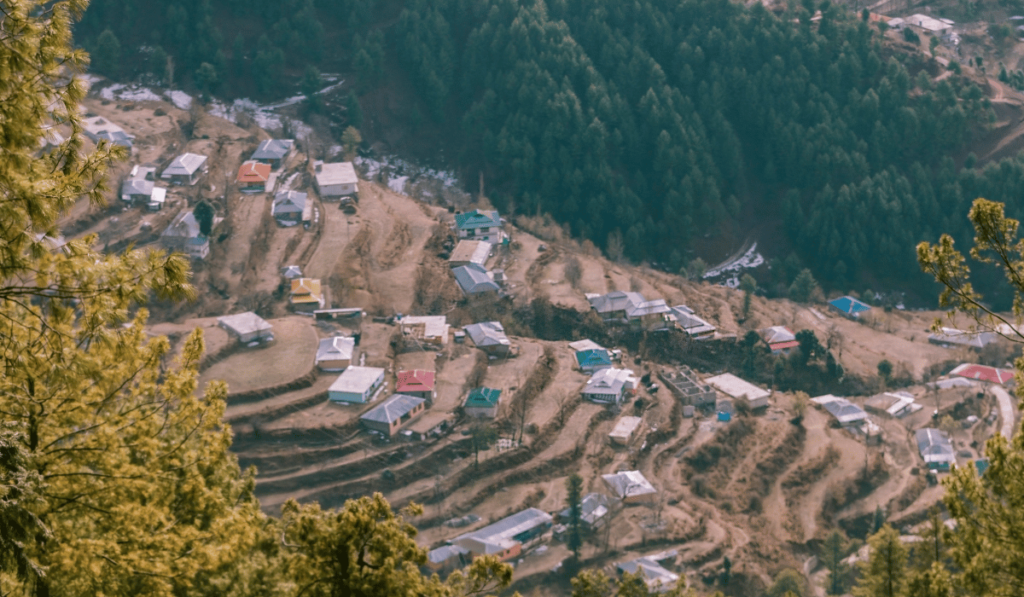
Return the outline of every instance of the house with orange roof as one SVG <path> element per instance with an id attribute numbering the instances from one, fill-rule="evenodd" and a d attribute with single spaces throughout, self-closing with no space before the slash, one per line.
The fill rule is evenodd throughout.
<path id="1" fill-rule="evenodd" d="M 271 173 L 271 165 L 254 161 L 246 161 L 240 167 L 236 181 L 239 187 L 242 192 L 264 192 Z"/>
<path id="2" fill-rule="evenodd" d="M 435 393 L 435 375 L 434 371 L 418 370 L 398 371 L 397 380 L 396 393 L 422 398 L 432 404 Z"/>
<path id="3" fill-rule="evenodd" d="M 298 278 L 291 281 L 290 299 L 290 305 L 294 311 L 305 312 L 310 312 L 324 308 L 325 302 L 322 291 L 320 279 L 308 278 Z"/>

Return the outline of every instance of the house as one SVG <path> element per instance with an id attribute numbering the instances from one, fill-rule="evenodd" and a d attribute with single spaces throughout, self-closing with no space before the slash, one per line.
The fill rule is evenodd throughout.
<path id="1" fill-rule="evenodd" d="M 924 407 L 920 404 L 916 403 L 914 395 L 905 392 L 897 391 L 895 392 L 887 392 L 876 395 L 869 398 L 865 401 L 865 409 L 875 414 L 897 418 L 901 418 L 918 411 Z"/>
<path id="2" fill-rule="evenodd" d="M 265 342 L 273 340 L 272 325 L 251 311 L 242 313 L 219 317 L 217 320 L 218 326 L 237 338 L 238 342 L 242 344 L 249 344 L 253 342 Z"/>
<path id="3" fill-rule="evenodd" d="M 484 241 L 472 240 L 460 240 L 451 255 L 448 261 L 450 267 L 455 268 L 465 266 L 474 265 L 484 268 L 493 248 L 492 244 Z"/>
<path id="4" fill-rule="evenodd" d="M 444 545 L 435 549 L 431 550 L 427 553 L 427 561 L 425 566 L 428 571 L 442 575 L 464 567 L 470 564 L 469 551 L 457 545 Z"/>
<path id="5" fill-rule="evenodd" d="M 302 192 L 291 190 L 286 191 L 281 191 L 275 194 L 272 204 L 271 213 L 279 225 L 291 226 L 310 219 L 311 205 L 307 200 L 307 194 Z"/>
<path id="6" fill-rule="evenodd" d="M 184 153 L 174 159 L 170 165 L 162 172 L 161 179 L 167 180 L 176 185 L 194 185 L 198 180 L 207 170 L 207 157 L 200 155 L 189 153 Z"/>
<path id="7" fill-rule="evenodd" d="M 615 500 L 603 494 L 594 492 L 584 496 L 580 502 L 580 521 L 583 528 L 588 531 L 592 531 L 601 528 L 608 519 L 607 517 L 615 506 Z M 566 508 L 559 513 L 559 520 L 566 525 L 571 519 L 571 508 Z"/>
<path id="8" fill-rule="evenodd" d="M 616 564 L 616 569 L 620 574 L 627 573 L 638 576 L 643 579 L 648 593 L 652 594 L 666 592 L 675 588 L 680 580 L 680 576 L 663 567 L 660 562 L 675 558 L 677 554 L 673 549 L 671 551 L 622 562 Z"/>
<path id="9" fill-rule="evenodd" d="M 868 414 L 863 409 L 844 398 L 834 396 L 830 394 L 817 397 L 810 400 L 820 406 L 832 415 L 841 426 L 846 427 L 863 424 L 868 418 Z"/>
<path id="10" fill-rule="evenodd" d="M 582 398 L 593 402 L 605 404 L 619 404 L 637 388 L 638 380 L 631 369 L 606 368 L 600 370 L 593 374 L 582 390 Z"/>
<path id="11" fill-rule="evenodd" d="M 281 273 L 283 278 L 290 281 L 297 278 L 301 278 L 302 276 L 301 268 L 296 265 L 289 265 L 281 268 Z"/>
<path id="12" fill-rule="evenodd" d="M 965 363 L 958 366 L 951 371 L 949 375 L 975 380 L 1003 385 L 1014 379 L 1014 371 L 1010 370 L 1000 369 L 994 367 Z"/>
<path id="13" fill-rule="evenodd" d="M 706 339 L 713 338 L 716 332 L 716 327 L 706 321 L 695 314 L 693 310 L 684 305 L 678 305 L 670 309 L 669 318 L 675 321 L 676 326 L 693 339 Z"/>
<path id="14" fill-rule="evenodd" d="M 402 333 L 411 336 L 420 342 L 439 347 L 446 345 L 448 341 L 450 327 L 447 323 L 445 316 L 404 316 L 399 321 Z"/>
<path id="15" fill-rule="evenodd" d="M 649 330 L 667 329 L 671 322 L 671 311 L 663 299 L 648 300 L 639 293 L 635 292 L 614 291 L 603 295 L 588 294 L 586 297 L 591 306 L 606 323 L 628 323 Z"/>
<path id="16" fill-rule="evenodd" d="M 320 339 L 315 359 L 316 366 L 322 371 L 333 372 L 339 372 L 345 370 L 351 363 L 355 349 L 355 338 L 340 336 Z"/>
<path id="17" fill-rule="evenodd" d="M 783 326 L 773 326 L 771 327 L 757 330 L 758 335 L 768 346 L 773 354 L 788 354 L 795 348 L 800 345 L 795 336 L 789 329 Z"/>
<path id="18" fill-rule="evenodd" d="M 481 387 L 471 390 L 468 394 L 463 406 L 466 415 L 478 418 L 496 418 L 500 404 L 501 390 L 499 389 Z"/>
<path id="19" fill-rule="evenodd" d="M 500 291 L 500 287 L 494 281 L 485 269 L 481 266 L 474 264 L 454 268 L 452 271 L 459 286 L 466 295 L 474 295 Z"/>
<path id="20" fill-rule="evenodd" d="M 659 372 L 658 376 L 682 402 L 684 405 L 698 407 L 715 404 L 718 395 L 712 386 L 701 381 L 694 371 L 685 365 L 676 370 L 664 370 Z"/>
<path id="21" fill-rule="evenodd" d="M 658 492 L 649 481 L 638 471 L 634 470 L 602 475 L 602 478 L 613 494 L 625 503 L 651 502 Z"/>
<path id="22" fill-rule="evenodd" d="M 117 145 L 132 149 L 133 145 L 134 136 L 126 133 L 120 126 L 112 122 L 101 116 L 96 116 L 83 119 L 82 124 L 84 134 L 91 140 L 96 143 L 104 141 L 113 145 Z"/>
<path id="23" fill-rule="evenodd" d="M 463 213 L 456 213 L 455 218 L 455 228 L 459 239 L 467 239 L 487 242 L 493 245 L 501 244 L 507 241 L 507 236 L 502 227 L 502 221 L 498 212 L 494 210 L 474 210 Z"/>
<path id="24" fill-rule="evenodd" d="M 201 234 L 199 225 L 192 211 L 182 211 L 161 234 L 160 240 L 161 244 L 170 251 L 183 253 L 193 258 L 204 259 L 209 253 L 209 241 L 207 237 Z"/>
<path id="25" fill-rule="evenodd" d="M 948 471 L 956 462 L 955 451 L 947 435 L 940 430 L 932 428 L 924 428 L 915 431 L 915 439 L 920 453 L 929 469 L 943 471 Z"/>
<path id="26" fill-rule="evenodd" d="M 612 442 L 619 445 L 627 445 L 633 438 L 636 432 L 640 428 L 643 418 L 634 416 L 622 416 L 608 435 Z"/>
<path id="27" fill-rule="evenodd" d="M 385 370 L 380 368 L 355 366 L 349 366 L 345 370 L 329 388 L 328 395 L 329 399 L 336 402 L 365 403 L 372 401 L 378 391 L 384 388 L 384 380 Z"/>
<path id="28" fill-rule="evenodd" d="M 960 330 L 955 328 L 943 327 L 939 331 L 930 335 L 928 339 L 929 343 L 941 346 L 945 348 L 958 347 L 964 347 L 976 350 L 980 350 L 998 339 L 998 334 L 994 332 L 975 332 Z"/>
<path id="29" fill-rule="evenodd" d="M 358 194 L 358 178 L 351 162 L 331 163 L 325 163 L 317 162 L 315 168 L 315 182 L 318 192 L 323 200 L 330 200 L 346 196 Z"/>
<path id="30" fill-rule="evenodd" d="M 323 296 L 320 279 L 311 278 L 299 278 L 291 280 L 290 296 L 289 299 L 292 309 L 298 312 L 311 312 L 315 310 L 322 309 L 325 301 Z"/>
<path id="31" fill-rule="evenodd" d="M 719 375 L 705 379 L 706 383 L 733 398 L 746 400 L 751 410 L 768 406 L 771 392 L 763 389 L 729 373 Z"/>
<path id="32" fill-rule="evenodd" d="M 253 161 L 246 161 L 241 166 L 238 172 L 236 179 L 240 191 L 245 192 L 264 192 L 266 189 L 266 184 L 270 177 L 271 173 L 271 165 Z"/>
<path id="33" fill-rule="evenodd" d="M 146 166 L 134 165 L 128 176 L 122 184 L 120 196 L 122 201 L 129 204 L 133 204 L 136 202 L 149 202 L 154 190 L 155 168 Z"/>
<path id="34" fill-rule="evenodd" d="M 492 321 L 472 324 L 465 326 L 464 330 L 473 342 L 476 347 L 482 350 L 489 355 L 496 356 L 503 356 L 508 355 L 514 352 L 510 341 L 504 332 L 504 328 L 500 322 Z"/>
<path id="35" fill-rule="evenodd" d="M 395 394 L 377 406 L 368 411 L 360 417 L 360 424 L 368 429 L 379 432 L 389 437 L 394 435 L 407 423 L 422 413 L 426 407 L 425 399 L 399 394 Z"/>
<path id="36" fill-rule="evenodd" d="M 274 169 L 278 169 L 294 147 L 294 140 L 286 139 L 269 139 L 260 142 L 257 148 L 250 157 L 250 160 L 268 164 Z"/>
<path id="37" fill-rule="evenodd" d="M 955 23 L 952 20 L 943 18 L 935 18 L 927 15 L 919 14 L 915 14 L 903 19 L 904 24 L 935 35 L 942 36 L 946 35 L 951 32 Z"/>
<path id="38" fill-rule="evenodd" d="M 859 319 L 860 315 L 870 310 L 870 306 L 850 296 L 844 296 L 839 298 L 829 301 L 830 308 L 841 314 L 845 317 L 852 319 Z"/>
<path id="39" fill-rule="evenodd" d="M 167 189 L 162 187 L 153 187 L 151 196 L 146 204 L 148 211 L 160 211 L 166 203 L 166 195 Z"/>
<path id="40" fill-rule="evenodd" d="M 467 550 L 474 558 L 483 555 L 493 555 L 504 561 L 518 557 L 522 552 L 524 547 L 540 541 L 544 535 L 552 526 L 552 516 L 536 508 L 528 508 L 480 529 L 458 536 L 450 542 Z"/>
<path id="41" fill-rule="evenodd" d="M 601 348 L 576 351 L 575 358 L 580 371 L 591 374 L 602 369 L 610 368 L 612 364 L 611 354 L 607 349 Z"/>
<path id="42" fill-rule="evenodd" d="M 397 375 L 396 392 L 400 394 L 421 398 L 431 403 L 436 396 L 435 387 L 435 373 L 432 371 L 420 370 L 410 370 L 406 371 L 399 371 Z"/>

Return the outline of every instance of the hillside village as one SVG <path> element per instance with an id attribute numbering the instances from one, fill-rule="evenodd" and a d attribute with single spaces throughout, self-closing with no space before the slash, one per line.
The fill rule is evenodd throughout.
<path id="1" fill-rule="evenodd" d="M 577 472 L 583 479 L 584 566 L 642 574 L 651 591 L 667 589 L 683 576 L 702 591 L 740 595 L 765 588 L 784 567 L 804 572 L 822 594 L 823 567 L 813 559 L 825 534 L 835 527 L 863 539 L 878 511 L 905 534 L 913 534 L 943 490 L 936 482 L 954 466 L 985 466 L 984 440 L 996 433 L 1011 434 L 1017 414 L 1010 396 L 1012 350 L 997 333 L 971 331 L 964 321 L 931 332 L 937 313 L 872 306 L 873 296 L 839 296 L 809 304 L 744 296 L 744 291 L 606 259 L 539 218 L 510 221 L 481 198 L 448 197 L 434 188 L 407 195 L 394 192 L 384 171 L 345 157 L 341 147 L 320 155 L 303 143 L 167 102 L 104 100 L 94 91 L 85 103 L 88 137 L 129 147 L 132 159 L 110 175 L 108 207 L 78 206 L 62 224 L 68 236 L 94 235 L 109 252 L 133 245 L 180 251 L 192 258 L 199 298 L 189 305 L 151 304 L 150 331 L 180 343 L 195 326 L 206 332 L 201 383 L 224 379 L 230 388 L 227 413 L 239 462 L 258 467 L 256 492 L 265 510 L 276 512 L 288 497 L 336 508 L 349 498 L 381 490 L 393 504 L 423 503 L 418 540 L 429 552 L 428 570 L 450 572 L 481 554 L 496 554 L 517 567 L 514 588 L 526 595 L 565 595 L 569 584 L 559 571 L 567 556 L 566 477 Z"/>

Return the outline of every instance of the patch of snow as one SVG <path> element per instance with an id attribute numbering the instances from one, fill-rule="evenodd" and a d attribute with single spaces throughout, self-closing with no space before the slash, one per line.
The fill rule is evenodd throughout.
<path id="1" fill-rule="evenodd" d="M 210 102 L 209 114 L 237 123 L 237 114 L 246 113 L 252 116 L 258 126 L 266 130 L 280 130 L 283 126 L 281 119 L 278 115 L 274 114 L 267 107 L 262 106 L 247 98 L 241 98 L 235 100 L 232 104 L 226 105 L 218 101 Z"/>
<path id="2" fill-rule="evenodd" d="M 393 191 L 399 194 L 405 194 L 405 187 L 407 182 L 409 178 L 408 176 L 403 176 L 394 178 L 388 180 L 388 187 Z"/>
<path id="3" fill-rule="evenodd" d="M 381 156 L 379 159 L 356 157 L 354 162 L 363 172 L 365 178 L 373 180 L 387 180 L 390 188 L 398 193 L 408 195 L 412 185 L 425 180 L 435 181 L 445 188 L 453 188 L 458 186 L 458 180 L 454 172 L 423 167 L 395 156 Z"/>
<path id="4" fill-rule="evenodd" d="M 168 90 L 163 93 L 176 107 L 182 110 L 189 110 L 191 107 L 193 99 L 189 94 L 179 90 Z"/>
<path id="5" fill-rule="evenodd" d="M 295 119 L 287 119 L 287 123 L 291 129 L 293 138 L 304 139 L 308 137 L 313 133 L 313 129 L 303 121 Z"/>
<path id="6" fill-rule="evenodd" d="M 161 97 L 146 87 L 127 86 L 123 84 L 115 84 L 100 91 L 100 97 L 107 100 L 140 101 L 161 101 Z"/>
<path id="7" fill-rule="evenodd" d="M 739 278 L 744 270 L 757 268 L 762 265 L 765 261 L 762 255 L 757 252 L 757 243 L 755 242 L 743 255 L 736 259 L 728 262 L 717 268 L 707 271 L 702 278 L 709 279 L 725 276 L 724 285 L 730 288 L 739 288 Z"/>

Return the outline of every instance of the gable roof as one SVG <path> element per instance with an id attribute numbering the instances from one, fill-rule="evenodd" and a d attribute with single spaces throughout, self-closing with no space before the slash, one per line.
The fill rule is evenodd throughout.
<path id="1" fill-rule="evenodd" d="M 604 481 L 620 499 L 631 497 L 657 493 L 657 491 L 644 475 L 635 469 L 634 471 L 623 471 L 613 474 L 606 474 L 601 476 Z"/>
<path id="2" fill-rule="evenodd" d="M 499 212 L 495 210 L 480 210 L 475 210 L 455 215 L 455 219 L 456 227 L 460 230 L 473 230 L 484 227 L 500 227 L 501 224 Z"/>
<path id="3" fill-rule="evenodd" d="M 361 420 L 378 422 L 391 424 L 399 420 L 417 407 L 425 402 L 424 399 L 402 394 L 395 394 L 379 405 L 368 411 L 360 417 Z"/>
<path id="4" fill-rule="evenodd" d="M 169 178 L 173 176 L 191 176 L 203 166 L 207 160 L 207 156 L 189 153 L 185 153 L 175 158 L 169 166 L 161 173 L 161 178 Z"/>
<path id="5" fill-rule="evenodd" d="M 282 267 L 282 276 L 289 280 L 302 277 L 301 268 L 297 265 L 290 265 Z"/>
<path id="6" fill-rule="evenodd" d="M 379 380 L 383 377 L 385 370 L 381 368 L 357 366 L 349 366 L 332 384 L 329 388 L 329 392 L 362 393 L 368 390 Z"/>
<path id="7" fill-rule="evenodd" d="M 671 312 L 664 299 L 653 299 L 648 301 L 644 301 L 627 309 L 627 316 L 631 318 L 641 317 L 647 315 L 663 314 Z"/>
<path id="8" fill-rule="evenodd" d="M 640 294 L 635 292 L 613 291 L 603 295 L 592 296 L 587 298 L 592 308 L 600 314 L 621 311 L 629 311 L 647 302 L 645 298 Z"/>
<path id="9" fill-rule="evenodd" d="M 712 333 L 716 331 L 716 327 L 700 317 L 696 315 L 694 311 L 685 305 L 678 305 L 671 308 L 671 314 L 675 317 L 678 324 L 689 335 L 708 333 Z"/>
<path id="10" fill-rule="evenodd" d="M 592 349 L 577 351 L 575 355 L 578 364 L 582 367 L 590 367 L 598 365 L 611 365 L 611 357 L 610 352 L 603 348 Z"/>
<path id="11" fill-rule="evenodd" d="M 675 587 L 679 580 L 679 575 L 664 568 L 652 557 L 641 557 L 633 560 L 617 563 L 616 567 L 618 571 L 638 575 L 643 579 L 648 591 L 653 593 L 664 592 L 668 591 Z"/>
<path id="12" fill-rule="evenodd" d="M 929 336 L 929 341 L 934 343 L 947 344 L 954 344 L 976 348 L 983 348 L 987 345 L 997 340 L 998 336 L 995 332 L 976 332 L 961 330 L 954 328 L 942 327 L 939 332 L 935 332 Z"/>
<path id="13" fill-rule="evenodd" d="M 604 347 L 589 339 L 585 339 L 577 341 L 568 344 L 569 348 L 575 351 L 598 350 L 604 350 Z"/>
<path id="14" fill-rule="evenodd" d="M 216 319 L 221 326 L 229 329 L 238 335 L 245 335 L 256 332 L 269 330 L 272 329 L 272 325 L 251 311 L 223 316 Z"/>
<path id="15" fill-rule="evenodd" d="M 504 332 L 504 329 L 501 323 L 496 321 L 471 324 L 464 327 L 464 331 L 469 335 L 475 346 L 480 347 L 502 345 L 510 345 L 510 341 Z"/>
<path id="16" fill-rule="evenodd" d="M 584 387 L 583 394 L 600 394 L 605 395 L 610 394 L 621 395 L 627 384 L 631 382 L 635 384 L 636 380 L 633 370 L 627 369 L 606 368 L 600 370 L 593 374 Z"/>
<path id="17" fill-rule="evenodd" d="M 251 156 L 252 160 L 278 160 L 284 158 L 291 150 L 295 142 L 290 139 L 269 139 L 261 142 Z"/>
<path id="18" fill-rule="evenodd" d="M 491 408 L 499 404 L 502 391 L 500 389 L 482 387 L 472 389 L 467 396 L 464 406 L 468 408 Z"/>
<path id="19" fill-rule="evenodd" d="M 276 193 L 272 204 L 272 208 L 271 212 L 273 216 L 288 213 L 301 213 L 304 211 L 308 197 L 306 193 L 290 190 Z"/>
<path id="20" fill-rule="evenodd" d="M 1004 384 L 1014 379 L 1014 372 L 1011 370 L 1000 369 L 993 367 L 975 364 L 965 363 L 958 366 L 951 371 L 950 375 L 999 384 Z"/>
<path id="21" fill-rule="evenodd" d="M 271 172 L 271 165 L 255 161 L 246 161 L 241 166 L 238 172 L 237 178 L 237 182 L 242 183 L 264 183 L 269 179 Z"/>
<path id="22" fill-rule="evenodd" d="M 820 405 L 834 417 L 840 424 L 847 424 L 868 419 L 868 414 L 857 405 L 850 402 L 844 398 L 831 395 L 824 395 L 812 399 L 812 401 Z"/>
<path id="23" fill-rule="evenodd" d="M 320 302 L 322 298 L 321 280 L 312 278 L 298 278 L 291 280 L 290 303 L 296 304 L 316 302 Z"/>
<path id="24" fill-rule="evenodd" d="M 770 345 L 782 344 L 796 341 L 796 337 L 789 329 L 784 326 L 774 326 L 762 329 L 757 332 L 764 341 Z"/>
<path id="25" fill-rule="evenodd" d="M 143 179 L 127 179 L 122 184 L 121 191 L 121 195 L 137 195 L 148 196 L 152 195 L 154 187 L 154 182 Z"/>
<path id="26" fill-rule="evenodd" d="M 492 291 L 499 291 L 500 287 L 491 279 L 483 268 L 474 263 L 469 265 L 455 268 L 452 270 L 458 284 L 465 294 L 475 294 Z"/>
<path id="27" fill-rule="evenodd" d="M 870 310 L 870 306 L 850 296 L 845 296 L 829 301 L 830 305 L 837 310 L 845 314 L 854 315 Z"/>
<path id="28" fill-rule="evenodd" d="M 351 360 L 355 346 L 355 342 L 354 338 L 341 336 L 334 336 L 336 337 L 320 339 L 315 360 L 317 363 L 328 360 Z"/>
<path id="29" fill-rule="evenodd" d="M 435 386 L 435 372 L 423 370 L 408 370 L 398 372 L 397 377 L 396 391 L 399 393 L 408 392 L 417 392 L 432 391 Z"/>
<path id="30" fill-rule="evenodd" d="M 585 523 L 591 525 L 595 524 L 601 518 L 607 514 L 612 503 L 612 499 L 601 493 L 594 492 L 586 495 L 580 502 L 581 520 Z M 571 517 L 571 508 L 566 508 L 559 513 L 560 518 L 565 519 Z"/>
<path id="31" fill-rule="evenodd" d="M 530 507 L 482 528 L 459 536 L 450 541 L 456 543 L 469 539 L 473 539 L 485 545 L 488 549 L 487 554 L 501 551 L 509 546 L 509 542 L 517 541 L 516 537 L 525 534 L 541 525 L 549 525 L 552 521 L 551 515 L 536 508 Z"/>
<path id="32" fill-rule="evenodd" d="M 201 237 L 199 225 L 194 215 L 193 211 L 185 211 L 178 215 L 164 231 L 161 236 L 171 237 L 196 238 Z"/>
<path id="33" fill-rule="evenodd" d="M 484 241 L 466 240 L 460 240 L 448 261 L 451 262 L 469 262 L 484 265 L 490 255 L 492 248 L 492 244 Z"/>
<path id="34" fill-rule="evenodd" d="M 932 428 L 924 428 L 915 431 L 915 439 L 919 450 L 926 463 L 955 463 L 955 452 L 948 438 L 942 431 Z"/>

